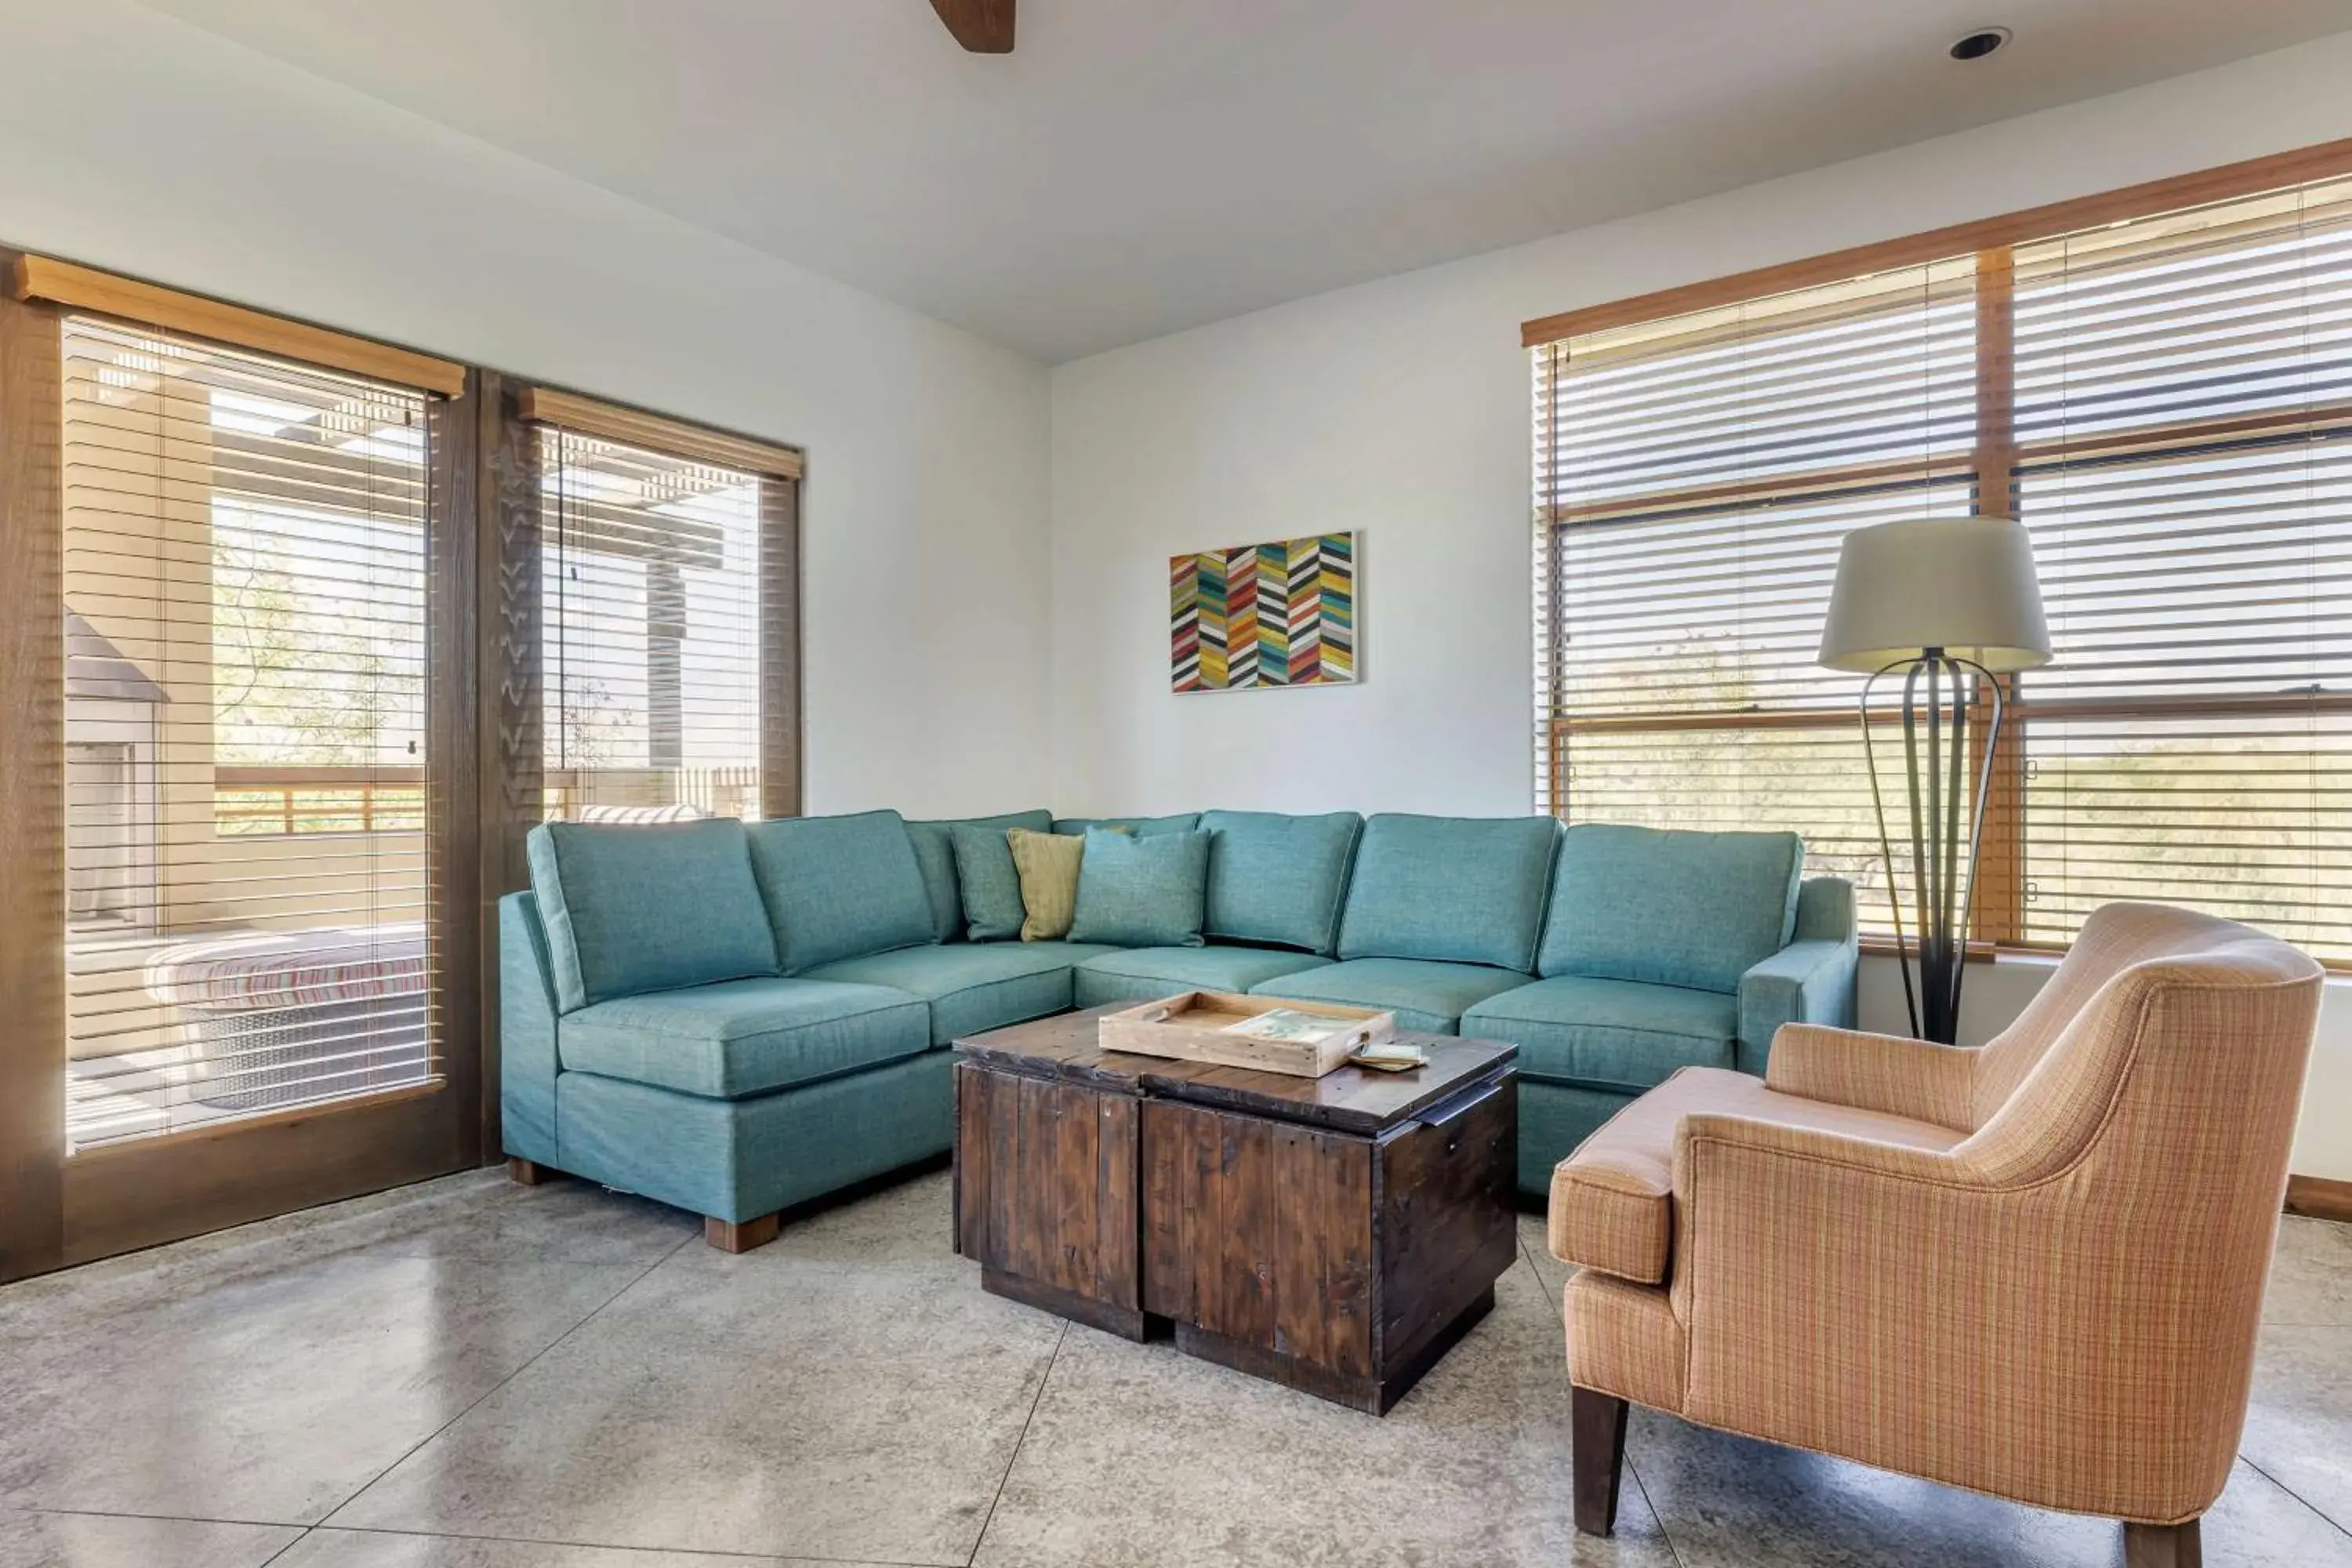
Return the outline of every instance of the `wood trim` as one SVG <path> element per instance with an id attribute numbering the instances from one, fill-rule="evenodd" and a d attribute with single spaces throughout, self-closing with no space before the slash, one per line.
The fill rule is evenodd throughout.
<path id="1" fill-rule="evenodd" d="M 2352 1223 L 2352 1181 L 2299 1175 L 2289 1175 L 2284 1202 L 2285 1211 L 2297 1215 Z"/>
<path id="2" fill-rule="evenodd" d="M 360 337 L 48 258 L 26 255 L 16 258 L 13 287 L 16 299 L 43 300 L 311 363 L 454 398 L 463 394 L 467 373 L 464 365 Z"/>
<path id="3" fill-rule="evenodd" d="M 131 1137 L 75 1151 L 68 1157 L 69 1165 L 79 1167 L 186 1145 L 212 1142 L 231 1136 L 316 1120 L 320 1117 L 377 1109 L 447 1092 L 446 1078 L 437 1075 L 422 1082 L 243 1116 L 231 1116 L 168 1131 Z"/>
<path id="4" fill-rule="evenodd" d="M 2133 699 L 2055 699 L 2037 701 L 2022 692 L 2009 711 L 2009 722 L 2217 718 L 2352 711 L 2352 691 L 2302 692 L 2289 691 L 2221 696 Z M 1553 721 L 1556 731 L 1592 733 L 1702 731 L 1722 730 L 1834 729 L 1854 724 L 1858 716 L 1854 708 L 1667 711 L 1587 716 L 1561 715 Z M 1899 723 L 1900 710 L 1882 710 L 1873 714 L 1874 723 Z"/>
<path id="5" fill-rule="evenodd" d="M 162 1140 L 133 1140 L 67 1161 L 64 1167 L 65 1265 L 71 1265 L 447 1173 L 466 1163 L 449 1095 L 420 1089 L 331 1102 L 264 1118 L 239 1119 Z"/>
<path id="6" fill-rule="evenodd" d="M 795 448 L 603 400 L 541 386 L 522 386 L 519 395 L 520 416 L 526 421 L 553 426 L 584 435 L 654 450 L 663 454 L 770 477 L 796 479 L 802 476 L 804 458 Z"/>
<path id="7" fill-rule="evenodd" d="M 1994 691 L 1979 689 L 1969 711 L 1967 729 L 1971 791 L 1981 780 L 1988 792 L 1968 897 L 1969 910 L 1963 929 L 1994 943 L 2011 940 L 2024 930 L 2026 850 L 2021 821 L 2026 775 L 2022 726 L 2002 719 L 2009 744 L 2003 749 L 1992 725 Z M 2016 459 L 2015 389 L 2014 252 L 2005 246 L 1979 252 L 1976 279 L 1976 512 L 2011 518 Z M 2013 702 L 2018 689 L 2014 677 L 1997 677 L 2000 700 Z"/>
<path id="8" fill-rule="evenodd" d="M 798 816 L 803 808 L 800 483 L 791 479 L 763 479 L 760 490 L 761 534 L 760 812 L 765 819 Z"/>
<path id="9" fill-rule="evenodd" d="M 2352 137 L 2305 148 L 1956 225 L 1539 318 L 1522 323 L 1522 346 L 1532 348 L 1577 335 L 1628 326 L 1891 269 L 2044 239 L 2066 233 L 2352 173 Z"/>
<path id="10" fill-rule="evenodd" d="M 0 1281 L 56 1268 L 61 1259 L 66 1051 L 65 855 L 62 816 L 64 750 L 61 367 L 57 314 L 42 306 L 0 299 L 0 998 L 5 998 L 9 1026 L 0 1032 Z"/>
<path id="11" fill-rule="evenodd" d="M 426 692 L 428 779 L 425 838 L 439 1031 L 436 1057 L 450 1090 L 444 1110 L 450 1117 L 459 1166 L 481 1162 L 486 1041 L 481 1026 L 484 842 L 478 803 L 483 759 L 478 718 L 485 679 L 479 661 L 478 568 L 478 394 L 469 403 L 438 400 L 427 405 L 428 505 L 428 642 Z"/>
<path id="12" fill-rule="evenodd" d="M 1639 518 L 1652 518 L 1673 512 L 1797 495 L 1826 494 L 1916 482 L 1970 473 L 1977 459 L 1972 452 L 1929 458 L 1912 458 L 1720 483 L 1551 509 L 1551 521 L 1580 526 Z"/>
<path id="13" fill-rule="evenodd" d="M 541 508 L 539 431 L 520 415 L 518 386 L 496 373 L 483 373 L 478 401 L 477 572 L 479 702 L 476 716 L 482 764 L 477 795 L 482 862 L 479 882 L 480 1025 L 483 1060 L 482 1152 L 492 1159 L 503 1149 L 500 1061 L 501 998 L 497 904 L 502 896 L 529 887 L 525 835 L 541 817 L 544 804 L 541 588 Z"/>
<path id="14" fill-rule="evenodd" d="M 2265 437 L 2339 432 L 2352 426 L 2352 404 L 2335 404 L 2315 407 L 2286 407 L 2263 413 L 2136 428 L 2020 445 L 2013 451 L 2015 468 L 2034 468 L 2087 457 L 2148 451 L 2162 455 L 2193 456 L 2212 445 Z"/>

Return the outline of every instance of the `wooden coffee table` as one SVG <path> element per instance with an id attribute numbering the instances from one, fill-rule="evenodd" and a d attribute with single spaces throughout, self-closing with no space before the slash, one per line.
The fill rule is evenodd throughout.
<path id="1" fill-rule="evenodd" d="M 958 1040 L 955 1197 L 957 1250 L 982 1262 L 984 1289 L 1133 1339 L 1170 1331 L 1185 1352 L 1381 1415 L 1493 1307 L 1495 1282 L 1517 1258 L 1515 1046 L 1498 1042 L 1404 1034 L 1429 1049 L 1429 1066 L 1396 1075 L 1345 1067 L 1319 1080 L 1100 1050 L 1094 1026 L 1103 1008 L 1044 1019 Z"/>

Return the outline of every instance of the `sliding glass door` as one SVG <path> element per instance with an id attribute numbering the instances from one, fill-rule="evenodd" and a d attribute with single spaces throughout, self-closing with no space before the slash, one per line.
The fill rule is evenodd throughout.
<path id="1" fill-rule="evenodd" d="M 7 1272 L 33 1271 L 473 1163 L 480 1138 L 470 942 L 451 943 L 448 915 L 475 885 L 452 849 L 451 769 L 467 752 L 460 701 L 445 679 L 472 581 L 445 529 L 446 399 L 416 389 L 109 316 L 16 306 L 7 353 L 14 365 L 46 349 L 55 401 L 5 409 L 10 433 L 53 454 L 47 508 L 10 517 L 11 529 L 48 531 L 41 559 L 50 640 L 16 726 L 50 771 L 16 798 L 57 879 L 17 920 L 32 926 L 63 979 L 16 1048 L 57 1054 L 47 1139 L 57 1214 L 45 1239 L 11 1246 Z"/>

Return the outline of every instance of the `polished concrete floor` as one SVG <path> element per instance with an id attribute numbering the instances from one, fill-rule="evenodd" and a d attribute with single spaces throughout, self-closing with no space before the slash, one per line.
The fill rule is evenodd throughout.
<path id="1" fill-rule="evenodd" d="M 1231 1563 L 1466 1568 L 1487 1564 L 2075 1566 L 2121 1561 L 2114 1525 L 2033 1510 L 1636 1415 L 1619 1536 L 1597 1542 L 1571 1531 L 1559 1294 L 1564 1279 L 1531 1218 L 1494 1313 L 1385 1420 L 1373 1420 L 1152 1346 L 1135 1346 L 987 1296 L 948 1245 L 948 1180 L 932 1174 L 802 1222 L 765 1249 L 735 1258 L 705 1248 L 693 1218 L 574 1183 L 524 1191 L 488 1173 L 450 1179 L 0 1289 L 0 1568 L 705 1568 L 803 1563 L 1111 1568 Z M 2352 1227 L 2289 1219 L 2271 1289 L 2244 1456 L 2206 1531 L 2210 1564 L 2352 1564 Z"/>

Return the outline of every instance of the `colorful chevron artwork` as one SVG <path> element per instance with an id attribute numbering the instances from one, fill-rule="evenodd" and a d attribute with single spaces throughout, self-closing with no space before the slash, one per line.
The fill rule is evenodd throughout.
<path id="1" fill-rule="evenodd" d="M 1177 556 L 1170 561 L 1172 689 L 1182 692 L 1354 682 L 1356 679 L 1356 534 L 1340 532 Z"/>

